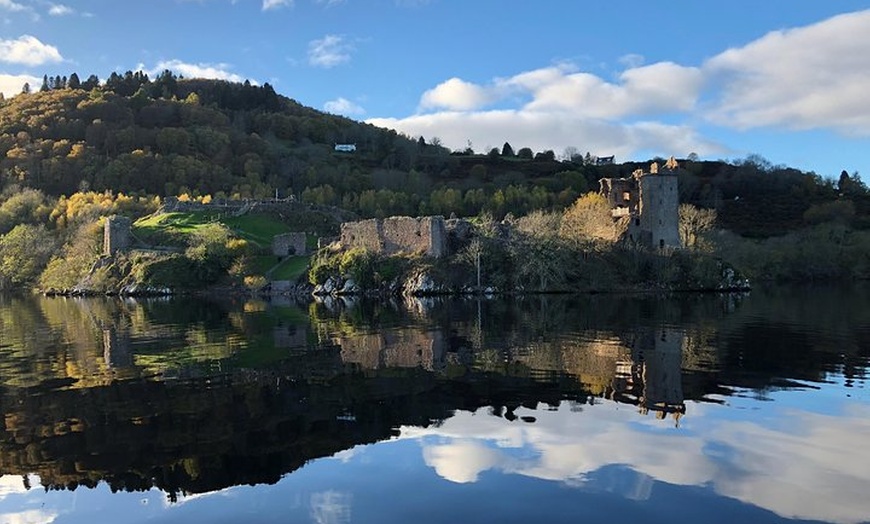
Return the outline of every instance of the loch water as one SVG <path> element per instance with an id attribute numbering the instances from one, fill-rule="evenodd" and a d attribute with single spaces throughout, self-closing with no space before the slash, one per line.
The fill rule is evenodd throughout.
<path id="1" fill-rule="evenodd" d="M 533 296 L 509 298 L 426 299 L 389 302 L 338 300 L 308 303 L 233 299 L 178 298 L 147 300 L 0 295 L 0 523 L 251 522 L 378 523 L 516 522 L 707 523 L 825 522 L 847 524 L 870 522 L 870 284 L 846 287 L 761 288 L 745 294 Z"/>

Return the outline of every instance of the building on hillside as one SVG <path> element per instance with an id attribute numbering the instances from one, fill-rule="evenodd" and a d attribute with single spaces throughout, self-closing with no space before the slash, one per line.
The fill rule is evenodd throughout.
<path id="1" fill-rule="evenodd" d="M 624 220 L 628 223 L 621 240 L 640 246 L 656 249 L 675 248 L 681 247 L 679 232 L 678 164 L 673 157 L 663 166 L 653 163 L 648 172 L 638 169 L 629 178 L 604 178 L 600 180 L 600 193 L 610 204 L 612 216 L 617 220 Z"/>
<path id="2" fill-rule="evenodd" d="M 600 156 L 595 159 L 595 165 L 599 166 L 606 165 L 611 165 L 615 163 L 615 155 L 609 156 Z"/>
<path id="3" fill-rule="evenodd" d="M 340 144 L 336 143 L 334 146 L 334 151 L 339 152 L 349 152 L 347 153 L 356 152 L 357 148 L 356 144 Z"/>

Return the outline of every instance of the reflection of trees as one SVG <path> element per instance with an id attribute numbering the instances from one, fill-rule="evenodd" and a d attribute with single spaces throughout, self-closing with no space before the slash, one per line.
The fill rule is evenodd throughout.
<path id="1" fill-rule="evenodd" d="M 140 490 L 157 487 L 169 493 L 210 491 L 237 484 L 277 482 L 283 474 L 303 466 L 308 460 L 329 455 L 359 444 L 390 438 L 401 424 L 425 426 L 448 417 L 454 409 L 476 409 L 482 406 L 506 406 L 509 411 L 520 405 L 536 406 L 539 401 L 555 405 L 565 398 L 586 398 L 581 388 L 535 382 L 522 377 L 476 373 L 459 380 L 445 380 L 419 369 L 370 371 L 363 373 L 348 370 L 337 348 L 304 355 L 270 371 L 243 370 L 223 377 L 165 381 L 128 380 L 87 388 L 36 392 L 22 389 L 6 389 L 0 399 L 6 423 L 0 435 L 0 474 L 36 473 L 47 487 L 72 489 L 105 480 L 113 490 Z"/>
<path id="2" fill-rule="evenodd" d="M 108 384 L 115 380 L 146 376 L 174 376 L 199 375 L 236 366 L 245 359 L 259 361 L 283 358 L 277 347 L 305 349 L 308 320 L 301 313 L 272 311 L 261 308 L 249 309 L 227 302 L 180 298 L 172 300 L 123 300 L 109 297 L 69 298 L 15 297 L 0 294 L 0 379 L 0 385 L 27 387 L 51 383 L 57 386 L 82 388 Z M 249 353 L 256 353 L 255 358 L 249 358 Z"/>

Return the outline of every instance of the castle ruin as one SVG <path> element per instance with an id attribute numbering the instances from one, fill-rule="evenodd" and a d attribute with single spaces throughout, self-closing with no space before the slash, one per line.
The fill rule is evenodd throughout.
<path id="1" fill-rule="evenodd" d="M 104 242 L 103 255 L 112 255 L 117 252 L 129 249 L 131 242 L 131 230 L 132 222 L 130 218 L 116 215 L 105 218 L 104 229 Z"/>
<path id="2" fill-rule="evenodd" d="M 416 253 L 438 258 L 447 254 L 447 235 L 444 218 L 440 216 L 431 217 L 393 217 L 382 219 L 371 219 L 354 222 L 349 222 L 341 224 L 340 243 L 343 248 L 359 247 L 383 255 L 392 255 L 400 253 L 412 254 Z"/>
<path id="3" fill-rule="evenodd" d="M 612 216 L 616 221 L 628 217 L 628 226 L 620 239 L 636 245 L 654 249 L 677 248 L 681 247 L 678 225 L 679 221 L 678 165 L 673 156 L 661 169 L 657 163 L 652 164 L 648 172 L 638 169 L 629 178 L 604 178 L 600 180 L 600 194 L 609 202 Z"/>
<path id="4" fill-rule="evenodd" d="M 275 235 L 272 241 L 272 249 L 273 255 L 280 257 L 295 256 L 301 256 L 307 254 L 306 243 L 306 234 L 303 232 L 292 232 L 290 233 Z"/>

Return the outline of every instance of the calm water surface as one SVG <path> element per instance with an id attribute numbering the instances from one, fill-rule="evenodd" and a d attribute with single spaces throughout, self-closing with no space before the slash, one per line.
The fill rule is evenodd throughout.
<path id="1" fill-rule="evenodd" d="M 866 386 L 870 361 L 870 285 L 850 288 L 766 289 L 743 296 L 684 295 L 673 297 L 534 297 L 517 300 L 421 301 L 387 304 L 333 302 L 301 305 L 179 299 L 146 301 L 0 296 L 0 523 L 170 522 L 627 522 L 870 522 L 870 395 Z"/>

